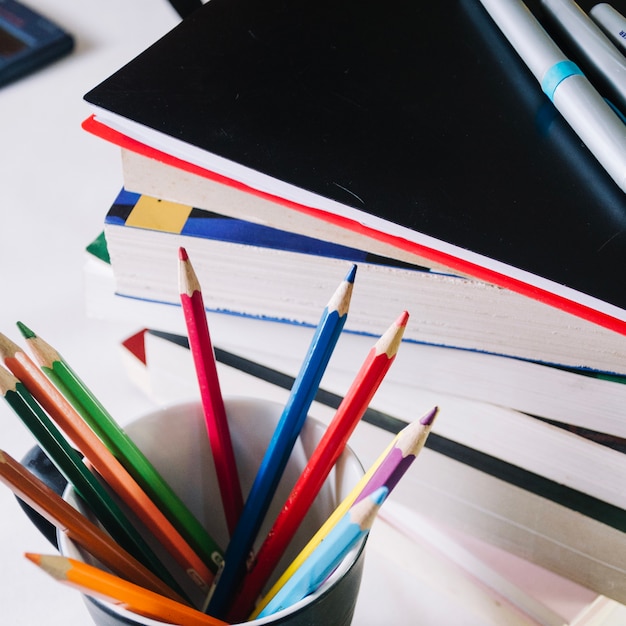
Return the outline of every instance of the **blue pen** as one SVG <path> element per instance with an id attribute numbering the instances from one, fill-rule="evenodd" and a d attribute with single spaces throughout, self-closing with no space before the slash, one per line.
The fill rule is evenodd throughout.
<path id="1" fill-rule="evenodd" d="M 307 354 L 292 388 L 286 405 L 263 458 L 224 556 L 224 564 L 214 583 L 206 613 L 222 619 L 245 572 L 246 563 L 275 491 L 304 422 L 330 358 L 346 321 L 357 265 L 353 265 L 346 277 L 336 290 L 323 312 Z"/>
<path id="2" fill-rule="evenodd" d="M 294 573 L 282 588 L 259 614 L 258 618 L 266 617 L 291 606 L 317 590 L 362 537 L 368 534 L 379 508 L 387 496 L 389 491 L 386 487 L 381 487 L 367 498 L 353 505 L 326 537 Z"/>

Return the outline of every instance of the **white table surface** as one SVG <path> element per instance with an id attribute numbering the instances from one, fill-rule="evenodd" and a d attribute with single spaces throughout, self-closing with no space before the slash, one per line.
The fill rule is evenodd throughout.
<path id="1" fill-rule="evenodd" d="M 0 298 L 0 331 L 17 342 L 22 342 L 14 322 L 21 320 L 59 350 L 122 425 L 153 408 L 152 402 L 129 380 L 120 360 L 119 341 L 138 329 L 134 326 L 88 319 L 84 311 L 83 284 L 84 247 L 102 230 L 104 214 L 122 184 L 119 150 L 84 132 L 79 125 L 89 112 L 82 95 L 176 24 L 178 17 L 165 0 L 31 0 L 31 5 L 59 22 L 76 37 L 76 49 L 71 55 L 49 67 L 0 90 L 0 266 L 2 273 L 2 294 Z M 52 552 L 52 548 L 25 517 L 9 489 L 0 484 L 0 623 L 15 626 L 87 626 L 92 622 L 77 592 L 55 583 L 24 558 L 24 552 Z M 365 574 L 354 622 L 355 626 L 433 624 L 479 626 L 491 623 L 470 614 L 438 589 L 399 573 L 378 549 L 368 550 Z M 19 460 L 34 444 L 33 438 L 5 402 L 0 402 L 1 448 Z"/>

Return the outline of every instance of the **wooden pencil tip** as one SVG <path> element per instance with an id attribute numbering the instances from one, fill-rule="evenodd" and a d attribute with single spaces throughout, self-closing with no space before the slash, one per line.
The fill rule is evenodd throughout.
<path id="1" fill-rule="evenodd" d="M 389 487 L 382 486 L 372 493 L 370 497 L 373 503 L 379 506 L 384 502 L 387 497 L 389 493 Z"/>
<path id="2" fill-rule="evenodd" d="M 189 258 L 186 250 L 184 247 L 180 247 L 179 250 L 179 260 L 183 261 L 185 262 L 189 260 Z"/>
<path id="3" fill-rule="evenodd" d="M 16 344 L 5 335 L 0 332 L 0 355 L 3 359 L 10 358 L 14 357 L 16 353 L 22 351 L 17 344 Z"/>
<path id="4" fill-rule="evenodd" d="M 432 425 L 437 414 L 439 409 L 438 409 L 437 405 L 427 413 L 420 419 L 420 423 L 424 426 L 428 426 Z"/>
<path id="5" fill-rule="evenodd" d="M 25 553 L 25 557 L 38 566 L 49 575 L 58 580 L 66 580 L 68 572 L 72 569 L 72 561 L 66 557 L 59 555 L 46 555 L 31 553 Z"/>
<path id="6" fill-rule="evenodd" d="M 35 333 L 29 328 L 24 324 L 18 320 L 17 325 L 17 326 L 20 332 L 25 339 L 31 339 L 36 337 Z"/>
<path id="7" fill-rule="evenodd" d="M 346 277 L 345 280 L 350 283 L 354 283 L 357 269 L 357 265 L 355 263 L 351 268 Z"/>
<path id="8" fill-rule="evenodd" d="M 0 365 L 0 395 L 4 396 L 10 391 L 16 391 L 16 386 L 19 381 L 11 372 L 4 367 Z"/>

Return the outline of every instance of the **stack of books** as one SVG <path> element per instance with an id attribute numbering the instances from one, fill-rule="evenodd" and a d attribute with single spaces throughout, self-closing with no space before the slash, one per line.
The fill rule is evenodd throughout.
<path id="1" fill-rule="evenodd" d="M 120 316 L 154 330 L 140 334 L 145 363 L 142 382 L 164 402 L 197 394 L 178 301 L 176 250 L 185 245 L 202 284 L 212 335 L 226 367 L 247 372 L 251 388 L 286 386 L 297 371 L 321 309 L 351 262 L 359 264 L 352 306 L 344 334 L 320 390 L 320 403 L 334 407 L 370 346 L 402 308 L 412 313 L 399 356 L 351 443 L 366 465 L 379 445 L 434 400 L 442 410 L 420 472 L 399 491 L 397 499 L 417 512 L 492 542 L 619 601 L 626 602 L 625 456 L 626 292 L 615 274 L 626 262 L 626 196 L 547 99 L 515 51 L 478 0 L 417 4 L 403 0 L 384 5 L 351 1 L 288 6 L 274 1 L 259 7 L 248 0 L 210 0 L 159 41 L 85 95 L 94 110 L 84 129 L 121 147 L 125 187 L 108 210 L 104 228 L 109 264 L 88 260 L 88 298 L 93 315 Z M 533 15 L 545 19 L 538 2 L 528 3 Z"/>

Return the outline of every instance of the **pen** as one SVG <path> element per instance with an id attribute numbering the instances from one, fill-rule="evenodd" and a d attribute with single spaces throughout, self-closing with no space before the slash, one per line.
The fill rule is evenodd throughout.
<path id="1" fill-rule="evenodd" d="M 543 7 L 559 27 L 579 54 L 587 60 L 607 81 L 619 96 L 622 106 L 626 105 L 626 58 L 574 0 L 541 0 Z"/>
<path id="2" fill-rule="evenodd" d="M 616 10 L 614 7 L 607 3 L 599 3 L 590 10 L 590 14 L 592 18 L 612 41 L 626 52 L 626 17 Z"/>
<path id="3" fill-rule="evenodd" d="M 573 62 L 569 60 L 549 36 L 523 2 L 516 0 L 480 0 L 483 6 L 541 85 L 543 91 L 594 156 L 622 191 L 626 191 L 626 126 Z"/>

